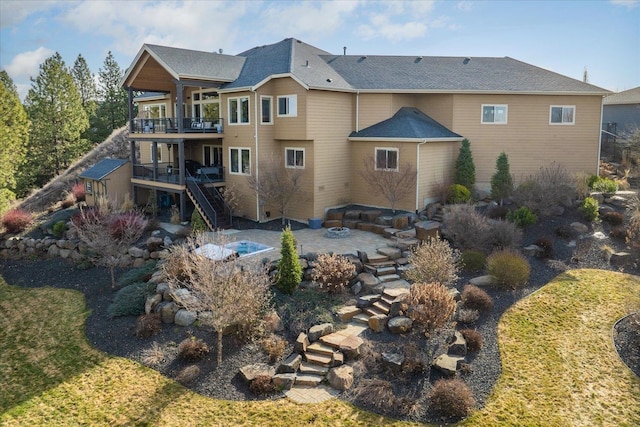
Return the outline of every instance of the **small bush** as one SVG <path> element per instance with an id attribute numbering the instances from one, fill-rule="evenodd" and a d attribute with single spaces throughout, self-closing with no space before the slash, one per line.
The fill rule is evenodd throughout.
<path id="1" fill-rule="evenodd" d="M 490 226 L 486 244 L 490 250 L 511 248 L 519 246 L 522 240 L 522 230 L 514 223 L 507 221 L 495 221 L 490 224 Z"/>
<path id="2" fill-rule="evenodd" d="M 640 200 L 637 195 L 629 200 L 625 213 L 628 222 L 627 231 L 627 236 L 626 238 L 628 243 L 638 245 L 640 244 Z"/>
<path id="3" fill-rule="evenodd" d="M 129 212 L 119 213 L 114 215 L 110 218 L 109 229 L 111 235 L 114 239 L 123 240 L 135 230 L 143 231 L 147 225 L 147 221 L 143 214 L 133 211 L 127 211 Z"/>
<path id="4" fill-rule="evenodd" d="M 281 256 L 277 264 L 277 270 L 276 285 L 279 290 L 287 294 L 293 294 L 296 290 L 301 282 L 303 273 L 299 258 L 297 253 L 295 239 L 290 227 L 286 227 L 281 234 Z"/>
<path id="5" fill-rule="evenodd" d="M 450 285 L 458 279 L 460 255 L 458 251 L 451 248 L 447 241 L 434 238 L 430 238 L 412 250 L 409 256 L 408 261 L 412 268 L 406 271 L 406 277 L 410 280 L 415 282 L 430 283 L 438 283 L 445 286 Z"/>
<path id="6" fill-rule="evenodd" d="M 147 282 L 152 276 L 152 275 L 156 270 L 157 265 L 157 261 L 151 260 L 146 263 L 140 267 L 131 269 L 127 271 L 121 275 L 117 282 L 117 287 L 122 288 L 136 282 Z"/>
<path id="7" fill-rule="evenodd" d="M 194 381 L 199 375 L 201 371 L 197 365 L 190 365 L 180 370 L 176 377 L 176 381 L 184 385 L 187 385 Z"/>
<path id="8" fill-rule="evenodd" d="M 141 359 L 142 363 L 148 366 L 154 367 L 159 365 L 163 363 L 167 360 L 167 354 L 166 350 L 154 341 L 151 348 L 144 349 L 141 354 Z"/>
<path id="9" fill-rule="evenodd" d="M 158 333 L 162 330 L 162 326 L 161 317 L 159 313 L 151 313 L 140 315 L 137 319 L 135 327 L 134 336 L 141 338 L 148 338 Z"/>
<path id="10" fill-rule="evenodd" d="M 263 338 L 260 342 L 261 346 L 265 353 L 269 356 L 269 360 L 273 363 L 281 359 L 284 353 L 287 343 L 285 339 L 275 334 L 271 334 L 270 336 Z"/>
<path id="11" fill-rule="evenodd" d="M 627 234 L 627 229 L 623 226 L 613 226 L 610 231 L 610 235 L 615 238 L 624 240 L 626 238 Z"/>
<path id="12" fill-rule="evenodd" d="M 621 225 L 624 223 L 624 215 L 621 213 L 613 211 L 609 211 L 605 213 L 604 213 L 602 217 L 602 220 L 614 226 Z"/>
<path id="13" fill-rule="evenodd" d="M 69 193 L 61 202 L 61 207 L 64 209 L 74 206 L 76 202 L 75 196 L 73 194 Z"/>
<path id="14" fill-rule="evenodd" d="M 449 187 L 447 193 L 447 203 L 452 204 L 456 204 L 465 203 L 469 201 L 471 197 L 471 191 L 463 185 L 459 184 L 454 184 Z"/>
<path id="15" fill-rule="evenodd" d="M 513 250 L 507 249 L 492 253 L 487 259 L 487 269 L 489 274 L 495 277 L 499 285 L 503 287 L 514 288 L 514 289 L 525 285 L 528 280 L 530 273 L 530 265 L 524 256 Z"/>
<path id="16" fill-rule="evenodd" d="M 456 317 L 457 321 L 464 324 L 472 324 L 476 322 L 479 318 L 480 314 L 478 310 L 474 309 L 462 308 L 458 310 Z"/>
<path id="17" fill-rule="evenodd" d="M 618 183 L 611 179 L 607 178 L 598 177 L 590 186 L 594 191 L 601 192 L 604 194 L 614 194 L 619 189 Z"/>
<path id="18" fill-rule="evenodd" d="M 207 227 L 202 217 L 197 209 L 194 209 L 194 210 L 191 217 L 191 229 L 193 234 L 196 234 L 207 231 Z"/>
<path id="19" fill-rule="evenodd" d="M 277 307 L 277 312 L 286 328 L 290 338 L 294 339 L 302 332 L 306 331 L 312 326 L 322 323 L 335 323 L 334 312 L 342 303 L 340 299 L 330 294 L 320 292 L 310 289 L 300 289 L 292 295 L 280 293 L 275 293 L 275 297 L 274 306 Z"/>
<path id="20" fill-rule="evenodd" d="M 557 227 L 556 226 L 555 233 L 556 235 L 563 238 L 567 239 L 573 237 L 575 234 L 575 232 L 571 226 L 567 224 L 563 225 L 561 225 Z"/>
<path id="21" fill-rule="evenodd" d="M 526 206 L 534 212 L 538 214 L 547 214 L 550 208 L 558 206 L 568 206 L 577 190 L 574 182 L 564 166 L 554 162 L 549 165 L 540 168 L 536 173 L 525 180 L 516 188 L 513 194 L 513 198 L 516 203 L 521 206 Z"/>
<path id="22" fill-rule="evenodd" d="M 404 346 L 404 360 L 402 363 L 402 370 L 404 373 L 420 375 L 426 372 L 427 364 L 423 356 L 424 352 L 420 349 L 418 347 L 415 343 L 412 342 Z"/>
<path id="23" fill-rule="evenodd" d="M 181 342 L 178 347 L 178 358 L 188 362 L 194 362 L 198 361 L 202 359 L 209 353 L 209 349 L 206 343 L 202 340 L 192 336 L 187 338 Z"/>
<path id="24" fill-rule="evenodd" d="M 462 293 L 461 298 L 464 304 L 465 308 L 478 310 L 480 312 L 487 312 L 492 310 L 493 306 L 493 299 L 487 292 L 480 288 L 474 285 L 469 284 L 465 286 Z"/>
<path id="25" fill-rule="evenodd" d="M 430 409 L 439 414 L 447 417 L 462 418 L 466 416 L 476 403 L 471 390 L 465 382 L 457 378 L 453 379 L 443 379 L 436 381 L 429 396 L 430 402 Z"/>
<path id="26" fill-rule="evenodd" d="M 15 234 L 20 233 L 29 227 L 33 221 L 33 217 L 31 213 L 21 209 L 12 209 L 5 213 L 2 219 L 2 224 L 7 232 Z"/>
<path id="27" fill-rule="evenodd" d="M 585 220 L 590 221 L 594 221 L 598 220 L 599 216 L 599 211 L 598 213 L 599 206 L 598 201 L 591 197 L 586 197 L 583 201 L 579 208 L 579 210 Z"/>
<path id="28" fill-rule="evenodd" d="M 108 314 L 112 317 L 115 317 L 131 315 L 139 315 L 144 313 L 146 298 L 155 287 L 155 284 L 150 284 L 140 282 L 142 283 L 134 283 L 117 291 L 112 302 L 107 309 Z"/>
<path id="29" fill-rule="evenodd" d="M 62 238 L 64 234 L 67 231 L 68 227 L 66 221 L 60 221 L 56 222 L 52 227 L 52 231 L 53 235 L 57 238 Z"/>
<path id="30" fill-rule="evenodd" d="M 470 329 L 461 329 L 460 332 L 466 340 L 467 346 L 467 350 L 470 352 L 478 352 L 482 348 L 483 340 L 482 336 L 476 330 Z"/>
<path id="31" fill-rule="evenodd" d="M 486 260 L 486 255 L 482 251 L 472 250 L 466 250 L 461 253 L 461 263 L 465 271 L 470 272 L 478 272 L 483 270 L 485 266 Z"/>
<path id="32" fill-rule="evenodd" d="M 435 283 L 423 284 L 425 283 L 414 283 L 410 288 L 408 315 L 415 323 L 422 326 L 427 333 L 445 325 L 454 313 L 456 308 L 456 304 L 448 289 L 443 285 Z"/>
<path id="33" fill-rule="evenodd" d="M 490 208 L 487 213 L 487 216 L 492 219 L 499 219 L 503 220 L 506 219 L 507 215 L 510 211 L 508 207 L 499 205 L 497 205 Z"/>
<path id="34" fill-rule="evenodd" d="M 85 192 L 85 188 L 83 183 L 79 182 L 79 183 L 74 184 L 71 189 L 71 193 L 74 197 L 77 202 L 85 201 L 86 196 Z"/>
<path id="35" fill-rule="evenodd" d="M 507 213 L 507 219 L 515 224 L 520 227 L 524 228 L 534 224 L 537 222 L 537 215 L 531 211 L 527 206 L 521 206 L 521 207 L 512 212 Z"/>
<path id="36" fill-rule="evenodd" d="M 313 276 L 313 280 L 319 283 L 321 287 L 331 293 L 336 294 L 342 292 L 349 282 L 355 275 L 355 265 L 351 263 L 348 259 L 340 255 L 321 254 L 315 262 L 315 273 Z"/>
<path id="37" fill-rule="evenodd" d="M 546 237 L 539 237 L 534 243 L 535 245 L 539 247 L 543 250 L 540 254 L 541 259 L 542 258 L 550 258 L 553 252 L 553 241 L 550 239 Z"/>
<path id="38" fill-rule="evenodd" d="M 445 214 L 443 219 L 444 227 L 443 232 L 444 236 L 451 240 L 456 247 L 463 249 L 474 249 L 486 247 L 490 228 L 486 217 L 482 215 L 476 210 L 474 206 L 465 204 L 451 206 Z"/>
<path id="39" fill-rule="evenodd" d="M 266 395 L 271 394 L 275 392 L 275 387 L 272 382 L 270 376 L 266 375 L 258 375 L 255 379 L 250 382 L 249 388 L 252 393 L 256 395 Z"/>
<path id="40" fill-rule="evenodd" d="M 404 416 L 416 401 L 406 397 L 397 397 L 390 382 L 382 379 L 362 379 L 349 393 L 358 404 L 366 408 L 371 408 L 377 412 L 387 415 Z"/>

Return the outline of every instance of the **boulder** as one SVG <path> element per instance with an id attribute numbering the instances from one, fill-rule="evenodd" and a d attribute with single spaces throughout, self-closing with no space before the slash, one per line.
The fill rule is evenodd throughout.
<path id="1" fill-rule="evenodd" d="M 180 309 L 175 315 L 174 322 L 176 325 L 183 326 L 190 326 L 196 321 L 198 317 L 197 312 L 184 309 Z"/>
<path id="2" fill-rule="evenodd" d="M 403 316 L 392 317 L 388 322 L 387 325 L 390 331 L 395 334 L 400 334 L 405 333 L 411 330 L 413 322 L 410 318 Z"/>
<path id="3" fill-rule="evenodd" d="M 450 376 L 455 375 L 459 363 L 464 360 L 464 358 L 443 354 L 433 359 L 432 366 L 440 371 L 445 374 Z"/>
<path id="4" fill-rule="evenodd" d="M 145 313 L 148 314 L 154 311 L 155 307 L 162 301 L 162 295 L 157 293 L 152 295 L 148 296 L 145 302 Z"/>
<path id="5" fill-rule="evenodd" d="M 277 389 L 282 390 L 287 390 L 291 389 L 295 382 L 296 375 L 293 373 L 280 373 L 273 376 L 272 380 L 273 384 Z"/>
<path id="6" fill-rule="evenodd" d="M 402 255 L 402 253 L 400 249 L 391 247 L 384 247 L 382 248 L 378 248 L 377 251 L 378 253 L 387 257 L 392 260 L 399 259 Z"/>
<path id="7" fill-rule="evenodd" d="M 377 333 L 383 332 L 384 331 L 388 321 L 388 316 L 383 314 L 377 314 L 369 317 L 368 321 L 368 325 L 370 329 Z"/>
<path id="8" fill-rule="evenodd" d="M 480 276 L 473 278 L 469 280 L 469 284 L 471 284 L 480 287 L 484 287 L 491 286 L 495 284 L 496 284 L 496 280 L 494 276 L 490 275 L 483 275 L 485 276 Z"/>
<path id="9" fill-rule="evenodd" d="M 363 308 L 369 307 L 375 302 L 379 301 L 381 297 L 380 294 L 371 294 L 367 295 L 363 295 L 358 298 L 356 305 L 357 307 L 362 309 Z"/>
<path id="10" fill-rule="evenodd" d="M 280 332 L 284 330 L 284 326 L 282 321 L 279 315 L 274 310 L 265 316 L 264 321 L 267 331 L 273 333 Z"/>
<path id="11" fill-rule="evenodd" d="M 409 224 L 409 220 L 407 216 L 397 216 L 392 219 L 392 227 L 396 229 L 403 229 L 407 228 Z"/>
<path id="12" fill-rule="evenodd" d="M 351 321 L 354 316 L 362 312 L 363 311 L 359 308 L 355 306 L 342 306 L 336 313 L 342 322 L 347 322 Z"/>
<path id="13" fill-rule="evenodd" d="M 343 364 L 344 362 L 344 354 L 338 351 L 333 353 L 333 357 L 331 365 L 333 367 L 339 366 Z"/>
<path id="14" fill-rule="evenodd" d="M 545 251 L 540 246 L 533 244 L 532 244 L 523 248 L 523 250 L 524 254 L 530 256 L 534 257 L 538 257 Z"/>
<path id="15" fill-rule="evenodd" d="M 303 353 L 306 352 L 307 348 L 310 344 L 307 334 L 303 333 L 300 333 L 295 342 L 294 347 L 295 351 L 299 353 Z"/>
<path id="16" fill-rule="evenodd" d="M 165 248 L 169 248 L 173 243 L 172 239 L 168 236 L 165 236 L 163 240 L 163 245 Z"/>
<path id="17" fill-rule="evenodd" d="M 131 257 L 136 258 L 143 258 L 145 255 L 145 251 L 144 249 L 133 246 L 128 249 L 128 253 Z"/>
<path id="18" fill-rule="evenodd" d="M 349 210 L 344 212 L 344 219 L 351 220 L 358 220 L 360 219 L 361 211 L 359 210 Z"/>
<path id="19" fill-rule="evenodd" d="M 366 289 L 374 287 L 380 283 L 380 281 L 377 277 L 370 273 L 364 272 L 361 273 L 356 276 L 356 280 L 361 282 L 364 289 L 366 290 Z"/>
<path id="20" fill-rule="evenodd" d="M 416 232 L 416 238 L 420 240 L 427 240 L 430 238 L 437 238 L 440 233 L 440 231 L 442 224 L 437 221 L 422 221 L 418 222 L 414 225 Z"/>
<path id="21" fill-rule="evenodd" d="M 163 244 L 163 239 L 159 237 L 149 237 L 146 242 L 146 246 L 148 251 L 151 252 L 155 252 L 161 249 L 161 248 Z"/>
<path id="22" fill-rule="evenodd" d="M 345 217 L 345 213 L 341 211 L 329 210 L 326 214 L 326 219 L 327 221 L 336 220 L 340 220 L 340 221 Z"/>
<path id="23" fill-rule="evenodd" d="M 292 353 L 278 366 L 277 371 L 279 373 L 293 373 L 297 372 L 301 364 L 302 360 L 302 356 L 297 353 Z"/>
<path id="24" fill-rule="evenodd" d="M 395 370 L 399 370 L 400 369 L 405 358 L 402 354 L 397 353 L 381 352 L 382 361 L 385 366 L 390 367 Z"/>
<path id="25" fill-rule="evenodd" d="M 362 291 L 362 284 L 360 281 L 356 281 L 351 287 L 350 290 L 352 294 L 357 295 Z"/>
<path id="26" fill-rule="evenodd" d="M 455 331 L 453 338 L 453 342 L 449 345 L 448 352 L 449 355 L 464 357 L 467 353 L 467 344 L 465 339 L 459 331 Z"/>
<path id="27" fill-rule="evenodd" d="M 368 222 L 373 223 L 378 217 L 382 215 L 382 212 L 379 210 L 370 210 L 362 212 L 360 216 L 362 220 Z"/>
<path id="28" fill-rule="evenodd" d="M 364 343 L 363 339 L 354 335 L 350 335 L 340 342 L 339 350 L 343 353 L 345 358 L 350 359 L 356 359 L 360 354 L 360 348 Z"/>
<path id="29" fill-rule="evenodd" d="M 353 385 L 354 377 L 354 372 L 352 367 L 348 365 L 341 365 L 341 366 L 330 369 L 327 376 L 327 379 L 330 385 L 335 389 L 343 391 L 349 389 Z"/>
<path id="30" fill-rule="evenodd" d="M 259 376 L 264 376 L 273 377 L 275 374 L 275 369 L 267 364 L 261 363 L 252 364 L 243 366 L 240 370 L 241 377 L 248 382 L 252 381 Z"/>
<path id="31" fill-rule="evenodd" d="M 310 342 L 314 342 L 318 340 L 322 336 L 329 334 L 333 332 L 333 325 L 330 323 L 324 323 L 318 325 L 312 326 L 309 330 L 308 334 L 308 338 Z"/>
<path id="32" fill-rule="evenodd" d="M 570 224 L 570 226 L 575 232 L 579 234 L 583 234 L 587 233 L 589 229 L 588 226 L 582 223 L 578 222 L 574 222 Z"/>
<path id="33" fill-rule="evenodd" d="M 156 310 L 160 313 L 162 322 L 165 323 L 174 323 L 176 313 L 181 309 L 175 302 L 164 302 L 157 305 Z"/>
<path id="34" fill-rule="evenodd" d="M 619 266 L 628 266 L 633 264 L 634 260 L 630 253 L 626 252 L 619 252 L 611 254 L 609 261 L 612 265 Z"/>

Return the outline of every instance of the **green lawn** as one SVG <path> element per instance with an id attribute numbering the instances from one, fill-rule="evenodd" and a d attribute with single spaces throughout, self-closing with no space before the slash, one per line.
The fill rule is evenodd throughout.
<path id="1" fill-rule="evenodd" d="M 126 359 L 106 355 L 92 348 L 84 338 L 83 323 L 88 315 L 82 294 L 74 291 L 48 288 L 26 289 L 9 286 L 0 280 L 0 425 L 177 425 L 325 425 L 329 426 L 416 425 L 391 420 L 360 410 L 336 399 L 317 405 L 300 405 L 286 400 L 251 402 L 237 402 L 214 400 L 195 394 L 152 370 Z M 634 300 L 640 304 L 640 278 L 616 273 L 592 270 L 576 270 L 562 275 L 533 295 L 521 301 L 504 315 L 499 325 L 503 373 L 485 408 L 474 413 L 463 425 L 478 426 L 513 425 L 616 425 L 640 425 L 640 380 L 618 360 L 611 342 L 611 326 L 624 312 L 625 303 Z"/>

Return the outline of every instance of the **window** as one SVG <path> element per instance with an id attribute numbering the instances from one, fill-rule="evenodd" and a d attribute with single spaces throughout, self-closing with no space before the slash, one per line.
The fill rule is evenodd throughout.
<path id="1" fill-rule="evenodd" d="M 273 124 L 272 115 L 272 96 L 261 96 L 261 124 Z"/>
<path id="2" fill-rule="evenodd" d="M 237 98 L 229 98 L 228 102 L 229 110 L 229 124 L 249 124 L 249 97 L 239 97 Z"/>
<path id="3" fill-rule="evenodd" d="M 149 104 L 144 106 L 143 109 L 145 113 L 144 117 L 146 118 L 155 119 L 166 118 L 166 104 L 162 103 L 160 104 Z"/>
<path id="4" fill-rule="evenodd" d="M 376 170 L 391 170 L 398 171 L 398 150 L 391 148 L 376 148 Z"/>
<path id="5" fill-rule="evenodd" d="M 286 96 L 280 96 L 277 98 L 278 104 L 278 116 L 286 116 L 293 117 L 297 116 L 297 95 L 288 95 Z"/>
<path id="6" fill-rule="evenodd" d="M 154 145 L 152 142 L 151 146 L 150 155 L 150 159 L 152 163 L 154 162 L 154 158 L 157 158 L 158 163 L 162 163 L 162 149 L 161 145 L 157 144 L 156 148 L 156 152 L 154 154 Z"/>
<path id="7" fill-rule="evenodd" d="M 87 194 L 91 194 L 93 193 L 92 186 L 92 182 L 90 181 L 85 181 L 85 191 Z"/>
<path id="8" fill-rule="evenodd" d="M 217 92 L 209 90 L 205 91 L 192 92 L 193 101 L 192 108 L 192 118 L 201 119 L 206 122 L 217 123 L 220 116 L 219 96 Z"/>
<path id="9" fill-rule="evenodd" d="M 250 175 L 251 166 L 250 161 L 250 150 L 242 148 L 230 148 L 230 173 L 235 174 L 239 174 Z"/>
<path id="10" fill-rule="evenodd" d="M 203 145 L 203 162 L 204 166 L 220 166 L 223 164 L 222 159 L 222 147 L 220 146 L 207 145 Z"/>
<path id="11" fill-rule="evenodd" d="M 550 124 L 558 124 L 571 125 L 575 124 L 575 106 L 553 106 L 553 104 L 550 108 Z"/>
<path id="12" fill-rule="evenodd" d="M 481 124 L 507 124 L 507 115 L 508 105 L 486 105 L 482 104 L 482 113 Z"/>
<path id="13" fill-rule="evenodd" d="M 305 168 L 304 157 L 304 148 L 285 148 L 286 166 L 288 168 Z"/>

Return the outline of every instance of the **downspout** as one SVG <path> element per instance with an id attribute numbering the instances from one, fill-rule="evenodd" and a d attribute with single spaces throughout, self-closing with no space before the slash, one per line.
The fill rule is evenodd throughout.
<path id="1" fill-rule="evenodd" d="M 425 138 L 424 140 L 416 145 L 417 149 L 416 157 L 417 161 L 416 166 L 416 205 L 415 203 L 416 215 L 419 211 L 419 194 L 420 172 L 420 146 L 425 144 L 427 141 Z"/>
<path id="2" fill-rule="evenodd" d="M 597 156 L 597 162 L 595 174 L 597 176 L 599 176 L 600 159 L 601 153 L 602 140 L 602 136 L 603 112 L 603 100 L 601 100 L 601 112 L 599 128 L 600 129 L 599 136 L 599 140 Z"/>
<path id="3" fill-rule="evenodd" d="M 359 89 L 356 93 L 356 121 L 355 125 L 355 129 L 357 133 L 359 130 Z"/>
<path id="4" fill-rule="evenodd" d="M 253 89 L 250 90 L 254 93 L 254 124 L 255 132 L 254 130 L 255 150 L 255 166 L 256 182 L 259 182 L 259 158 L 258 135 L 258 96 L 257 92 Z M 258 222 L 261 222 L 260 209 L 260 198 L 258 194 L 256 194 L 256 217 Z"/>

